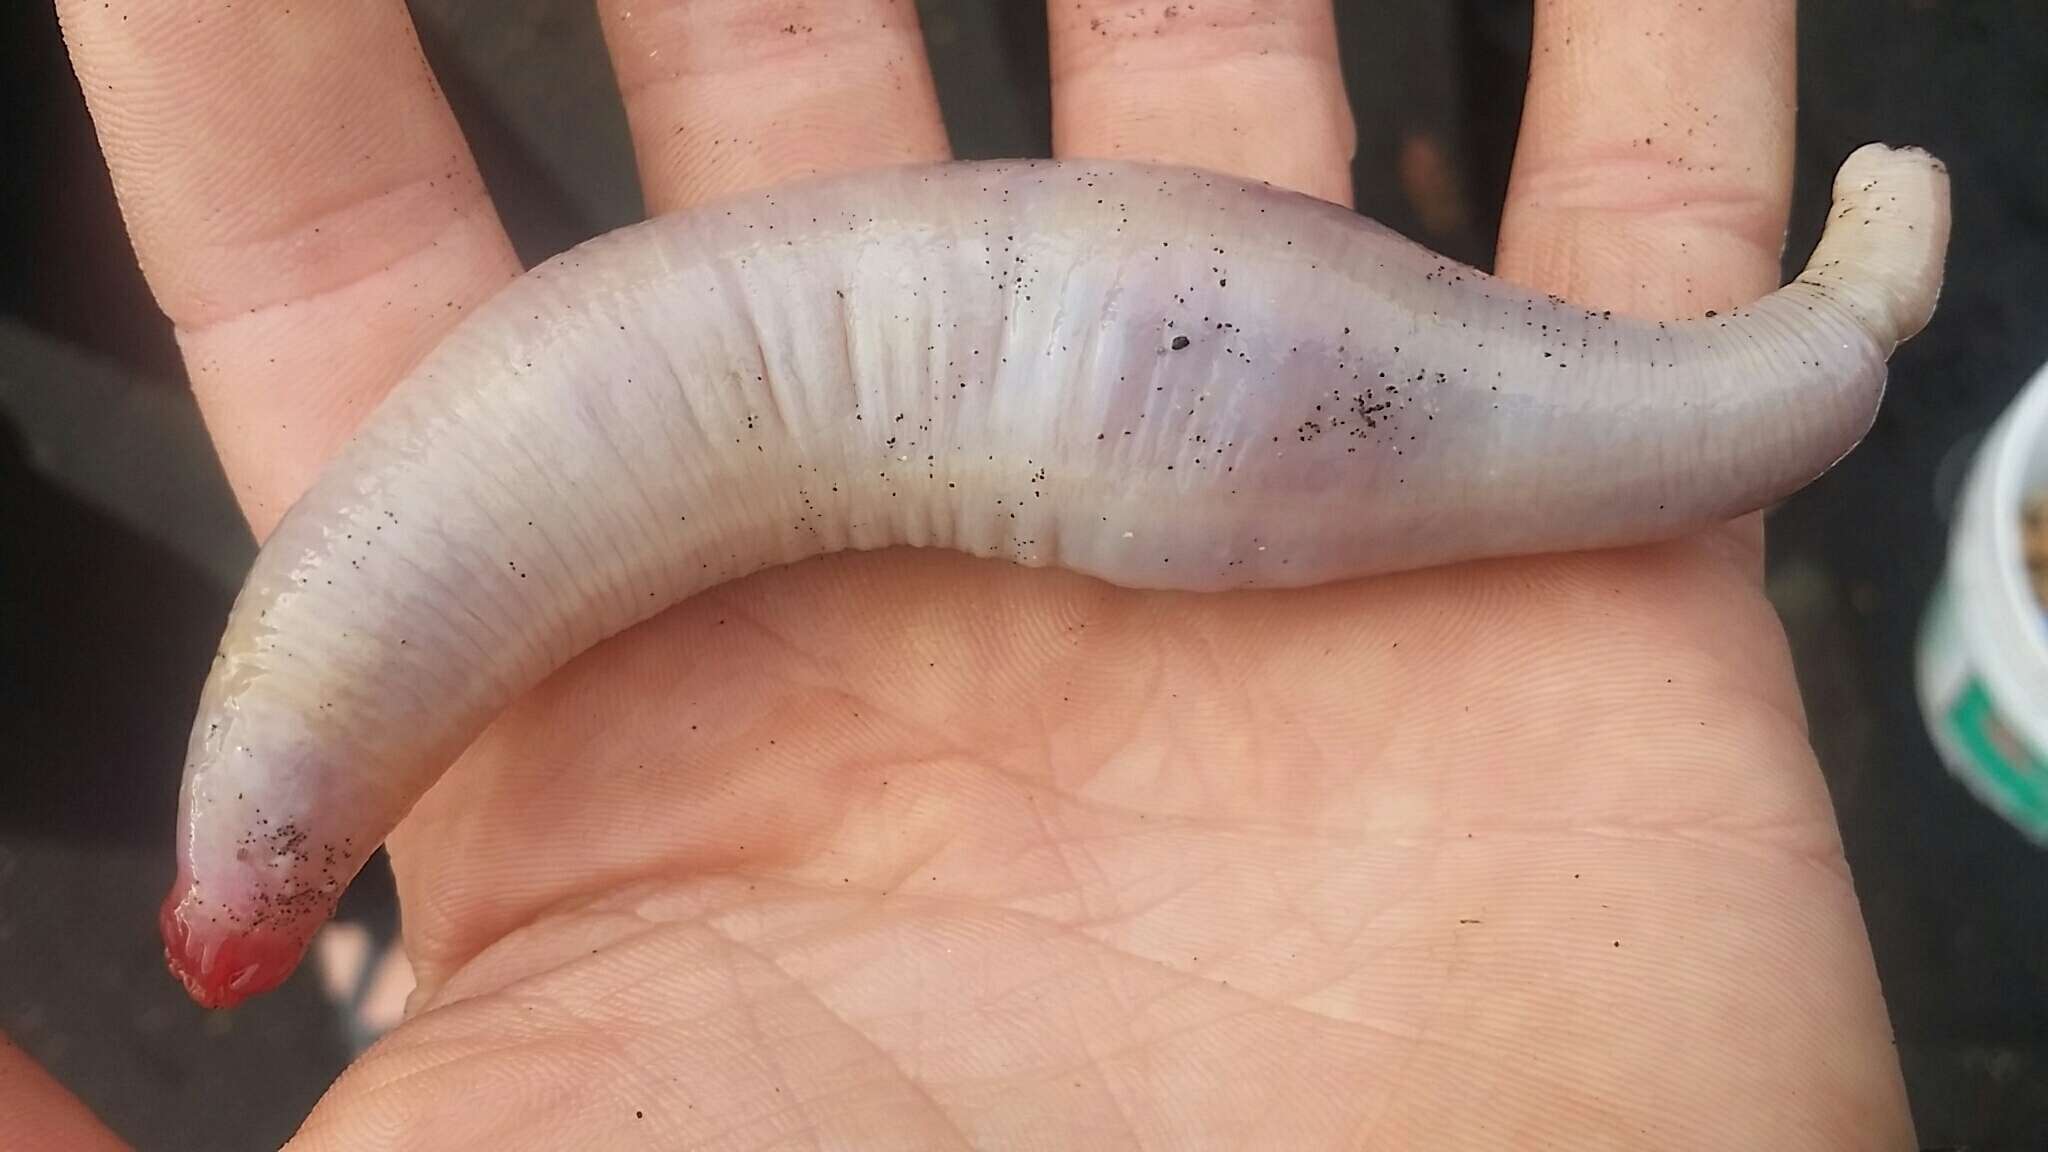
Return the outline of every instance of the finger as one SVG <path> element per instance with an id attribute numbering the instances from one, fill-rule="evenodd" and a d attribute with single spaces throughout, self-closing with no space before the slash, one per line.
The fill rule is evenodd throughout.
<path id="1" fill-rule="evenodd" d="M 158 303 L 175 325 L 197 396 L 243 506 L 261 535 L 307 484 L 319 465 L 392 384 L 459 316 L 518 272 L 515 258 L 420 48 L 402 0 L 363 0 L 357 3 L 236 3 L 220 0 L 58 0 L 59 14 L 136 250 Z"/>
<path id="2" fill-rule="evenodd" d="M 599 9 L 628 116 L 649 210 L 658 214 L 731 193 L 803 177 L 884 165 L 944 160 L 950 152 L 913 0 L 600 0 Z"/>
<path id="3" fill-rule="evenodd" d="M 1503 276 L 1591 307 L 1662 317 L 1693 315 L 1749 302 L 1776 287 L 1789 210 L 1796 85 L 1795 0 L 1718 0 L 1710 4 L 1656 0 L 1538 0 L 1528 96 L 1502 226 L 1497 269 Z M 1749 576 L 1762 579 L 1762 518 L 1752 515 L 1706 541 Z"/>
<path id="4" fill-rule="evenodd" d="M 0 1036 L 0 1149 L 65 1149 L 74 1152 L 121 1152 L 127 1147 L 78 1100 L 11 1042 Z"/>
<path id="5" fill-rule="evenodd" d="M 1179 4 L 1142 0 L 1065 0 L 1048 5 L 1055 151 L 1059 156 L 1117 157 L 1196 166 L 1258 179 L 1349 206 L 1352 198 L 1351 168 L 1356 136 L 1338 60 L 1335 27 L 1329 0 L 1205 0 Z"/>
<path id="6" fill-rule="evenodd" d="M 1719 0 L 1706 4 L 1664 0 L 1538 0 L 1528 97 L 1500 238 L 1499 269 L 1504 275 L 1591 307 L 1672 316 L 1746 303 L 1776 287 L 1790 200 L 1795 88 L 1794 0 Z"/>

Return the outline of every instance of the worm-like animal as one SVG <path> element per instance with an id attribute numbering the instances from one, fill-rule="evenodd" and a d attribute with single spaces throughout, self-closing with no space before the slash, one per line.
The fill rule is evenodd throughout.
<path id="1" fill-rule="evenodd" d="M 265 542 L 234 606 L 198 707 L 179 805 L 178 875 L 160 916 L 170 967 L 202 1005 L 227 1006 L 280 984 L 367 857 L 455 757 L 511 701 L 590 646 L 712 585 L 844 548 L 931 547 L 1074 571 L 1130 588 L 1208 591 L 1309 585 L 1467 559 L 1650 543 L 1768 506 L 1818 477 L 1852 449 L 1874 421 L 1894 348 L 1928 322 L 1942 281 L 1950 221 L 1946 170 L 1923 151 L 1868 145 L 1844 162 L 1819 246 L 1798 279 L 1748 306 L 1661 324 L 1518 290 L 1335 205 L 1215 173 L 1120 162 L 1003 161 L 892 168 L 765 191 L 608 233 L 533 269 L 463 321 L 382 403 Z"/>

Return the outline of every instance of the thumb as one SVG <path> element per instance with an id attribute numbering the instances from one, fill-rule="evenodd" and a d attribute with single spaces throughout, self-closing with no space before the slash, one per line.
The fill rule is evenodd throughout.
<path id="1" fill-rule="evenodd" d="M 87 1108 L 23 1052 L 0 1035 L 0 1149 L 64 1149 L 76 1152 L 127 1152 L 127 1145 L 106 1128 Z"/>

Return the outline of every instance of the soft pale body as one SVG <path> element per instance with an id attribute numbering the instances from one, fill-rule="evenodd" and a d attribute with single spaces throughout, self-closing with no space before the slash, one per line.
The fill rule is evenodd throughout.
<path id="1" fill-rule="evenodd" d="M 385 402 L 267 541 L 238 600 L 201 702 L 186 762 L 178 878 L 163 913 L 170 964 L 200 1002 L 225 1006 L 280 983 L 368 855 L 468 742 L 519 694 L 595 643 L 717 582 L 840 549 L 922 545 L 1077 571 L 1130 587 L 1204 591 L 1311 584 L 1470 558 L 1620 545 L 1672 536 L 1771 504 L 1815 478 L 1854 446 L 1876 415 L 1891 350 L 1927 322 L 1939 288 L 1948 230 L 1946 174 L 1924 153 L 1869 146 L 1844 164 L 1826 234 L 1799 280 L 1749 307 L 1672 324 L 1644 323 L 1532 295 L 1439 256 L 1340 208 L 1216 174 L 1119 163 L 1000 162 L 886 170 L 774 191 L 608 234 L 533 271 L 467 320 Z"/>

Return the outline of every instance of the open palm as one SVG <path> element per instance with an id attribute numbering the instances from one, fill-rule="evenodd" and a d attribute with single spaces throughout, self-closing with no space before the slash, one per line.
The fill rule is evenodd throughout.
<path id="1" fill-rule="evenodd" d="M 944 554 L 841 555 L 722 587 L 590 652 L 503 716 L 390 840 L 419 984 L 409 1019 L 338 1081 L 299 1137 L 305 1150 L 612 1147 L 1911 1148 L 1911 1127 L 1861 922 L 1777 622 L 1761 592 L 1760 529 L 1753 521 L 1661 548 L 1458 567 L 1281 595 L 1159 596 Z M 221 454 L 254 525 L 266 532 L 381 393 L 459 317 L 519 270 L 398 0 L 321 4 L 60 0 L 66 30 L 146 272 L 173 321 Z M 1540 0 L 1532 81 L 1498 269 L 1589 306 L 1662 315 L 1732 305 L 1774 288 L 1790 186 L 1794 0 Z M 803 174 L 945 157 L 946 142 L 909 0 L 600 0 L 651 207 L 664 211 Z M 1056 151 L 1200 164 L 1348 202 L 1352 135 L 1327 0 L 1052 3 Z"/>

